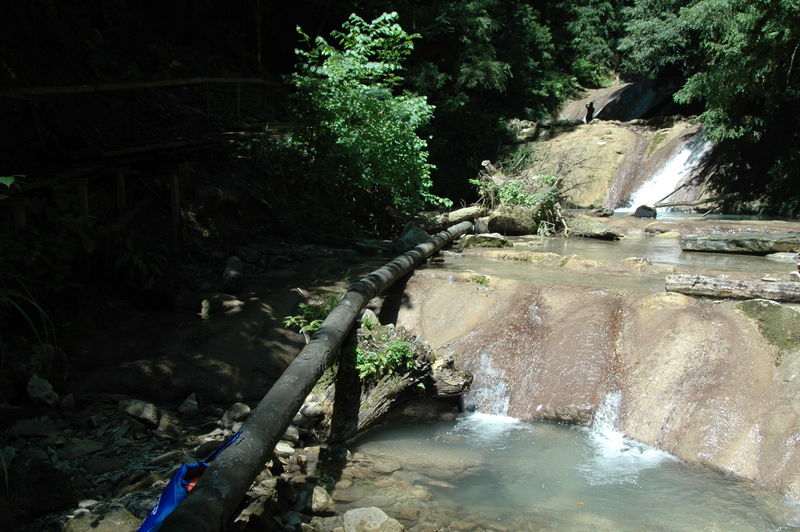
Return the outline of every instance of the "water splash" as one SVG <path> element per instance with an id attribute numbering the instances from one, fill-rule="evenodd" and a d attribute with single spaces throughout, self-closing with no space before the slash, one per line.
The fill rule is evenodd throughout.
<path id="1" fill-rule="evenodd" d="M 607 394 L 595 414 L 594 422 L 588 430 L 588 439 L 591 450 L 588 463 L 578 466 L 591 485 L 637 483 L 639 473 L 646 469 L 654 468 L 666 460 L 677 460 L 669 454 L 627 438 L 617 427 L 621 397 L 620 391 Z"/>
<path id="2" fill-rule="evenodd" d="M 478 363 L 480 371 L 476 373 L 476 381 L 464 397 L 466 405 L 474 405 L 487 414 L 507 416 L 510 402 L 510 389 L 506 379 L 505 372 L 494 365 L 491 355 L 481 352 Z"/>
<path id="3" fill-rule="evenodd" d="M 642 205 L 653 205 L 672 192 L 687 178 L 691 176 L 698 167 L 704 155 L 710 150 L 713 145 L 712 141 L 704 140 L 698 135 L 674 154 L 646 181 L 632 194 L 629 203 L 632 209 Z"/>

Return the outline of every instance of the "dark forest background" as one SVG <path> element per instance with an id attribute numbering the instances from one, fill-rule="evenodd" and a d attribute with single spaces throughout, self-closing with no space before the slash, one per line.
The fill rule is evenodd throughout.
<path id="1" fill-rule="evenodd" d="M 4 219 L 0 235 L 0 317 L 17 324 L 45 315 L 37 301 L 69 301 L 103 277 L 122 290 L 140 291 L 170 284 L 169 213 L 168 174 L 178 174 L 185 186 L 182 265 L 192 262 L 187 257 L 222 257 L 240 243 L 269 234 L 329 241 L 333 235 L 389 235 L 397 230 L 397 220 L 421 210 L 470 203 L 477 195 L 469 180 L 477 175 L 482 160 L 500 160 L 509 141 L 509 120 L 548 121 L 565 101 L 583 89 L 645 79 L 676 88 L 674 100 L 697 110 L 706 134 L 718 143 L 706 166 L 714 189 L 729 198 L 731 208 L 748 208 L 766 214 L 796 217 L 800 208 L 798 115 L 800 111 L 800 7 L 795 0 L 420 0 L 172 1 L 158 4 L 128 0 L 10 0 L 0 6 L 0 206 Z M 73 211 L 75 190 L 63 182 L 42 188 L 27 200 L 29 223 L 23 230 L 11 224 L 11 204 L 52 172 L 98 164 L 108 171 L 124 166 L 140 177 L 129 185 L 130 202 L 151 197 L 146 217 L 131 228 L 108 232 L 113 193 L 94 192 L 91 217 Z M 202 85 L 75 94 L 13 95 L 24 88 L 196 78 L 261 78 L 277 84 L 241 86 L 241 109 L 231 109 L 233 85 Z M 131 146 L 230 131 L 243 134 L 234 141 L 182 151 L 161 150 L 148 159 L 118 156 Z"/>

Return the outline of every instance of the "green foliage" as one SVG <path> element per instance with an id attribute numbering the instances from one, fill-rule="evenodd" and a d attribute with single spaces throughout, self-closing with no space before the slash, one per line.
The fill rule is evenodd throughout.
<path id="1" fill-rule="evenodd" d="M 7 189 L 11 189 L 15 184 L 17 180 L 24 177 L 24 175 L 14 175 L 10 176 L 0 176 L 0 185 L 4 185 Z M 0 193 L 0 200 L 7 199 L 8 195 Z"/>
<path id="2" fill-rule="evenodd" d="M 410 343 L 402 341 L 391 341 L 386 344 L 385 350 L 379 351 L 365 351 L 359 346 L 356 347 L 356 359 L 355 366 L 359 374 L 359 378 L 363 380 L 375 380 L 385 375 L 414 368 L 415 366 L 413 349 Z"/>
<path id="3" fill-rule="evenodd" d="M 300 333 L 309 334 L 317 331 L 324 320 L 338 303 L 340 298 L 334 295 L 329 295 L 317 301 L 306 303 L 301 303 L 298 305 L 300 313 L 285 317 L 283 321 L 284 327 L 297 329 Z"/>
<path id="4" fill-rule="evenodd" d="M 597 87 L 609 84 L 613 79 L 612 71 L 619 68 L 616 54 L 617 40 L 622 34 L 622 7 L 625 2 L 617 0 L 580 0 L 568 2 L 556 2 L 546 8 L 550 21 L 552 30 L 558 40 L 560 59 L 581 85 L 587 87 Z"/>
<path id="5" fill-rule="evenodd" d="M 0 286 L 0 318 L 8 319 L 8 309 L 11 310 L 27 324 L 37 343 L 55 343 L 55 328 L 48 314 L 29 291 L 22 277 L 15 277 L 16 287 Z M 4 344 L 0 330 L 0 351 Z"/>
<path id="6" fill-rule="evenodd" d="M 313 43 L 306 37 L 311 49 L 296 52 L 300 62 L 291 82 L 297 91 L 298 119 L 305 126 L 296 130 L 292 140 L 296 151 L 304 154 L 308 162 L 306 181 L 307 191 L 319 200 L 340 202 L 345 213 L 356 216 L 364 211 L 373 218 L 381 216 L 386 206 L 403 211 L 415 211 L 428 204 L 450 205 L 449 201 L 432 194 L 431 165 L 427 161 L 427 143 L 416 131 L 430 120 L 433 110 L 424 97 L 408 93 L 399 94 L 394 91 L 401 81 L 401 63 L 411 52 L 416 35 L 408 35 L 397 23 L 397 13 L 384 13 L 370 23 L 352 14 L 341 30 L 332 33 L 338 47 L 318 36 Z"/>
<path id="7" fill-rule="evenodd" d="M 717 193 L 735 193 L 739 200 L 756 200 L 772 212 L 795 215 L 800 207 L 800 193 L 794 184 L 800 165 L 797 147 L 800 141 L 796 118 L 800 112 L 800 78 L 797 53 L 800 46 L 800 4 L 791 0 L 638 0 L 626 11 L 628 36 L 619 45 L 627 54 L 631 70 L 652 76 L 677 76 L 683 85 L 674 98 L 680 103 L 701 104 L 705 110 L 700 116 L 706 135 L 719 142 L 718 153 L 726 155 L 708 163 L 707 169 Z"/>

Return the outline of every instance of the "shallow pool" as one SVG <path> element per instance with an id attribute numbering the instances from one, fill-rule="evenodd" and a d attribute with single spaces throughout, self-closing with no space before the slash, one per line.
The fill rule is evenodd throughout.
<path id="1" fill-rule="evenodd" d="M 477 413 L 461 415 L 457 420 L 424 425 L 384 427 L 363 437 L 354 450 L 402 464 L 402 469 L 393 473 L 408 486 L 423 486 L 431 495 L 423 503 L 438 510 L 428 513 L 428 524 L 440 530 L 679 531 L 760 531 L 789 530 L 800 525 L 798 504 L 776 493 L 713 471 L 688 466 L 664 452 L 628 440 L 614 428 L 615 414 L 620 397 L 610 394 L 597 414 L 593 428 L 583 428 L 542 422 L 523 423 L 510 418 Z M 372 487 L 371 502 L 391 514 L 404 508 L 385 482 L 385 501 L 381 502 L 380 489 Z M 426 529 L 422 524 L 406 521 L 407 528 Z M 438 514 L 444 522 L 435 522 Z"/>

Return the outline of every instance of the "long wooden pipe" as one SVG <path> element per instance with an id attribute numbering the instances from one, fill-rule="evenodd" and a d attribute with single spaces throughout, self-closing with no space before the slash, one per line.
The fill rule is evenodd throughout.
<path id="1" fill-rule="evenodd" d="M 212 463 L 192 492 L 163 523 L 160 532 L 218 532 L 230 521 L 244 495 L 272 455 L 273 450 L 314 386 L 327 368 L 332 364 L 336 351 L 353 326 L 358 315 L 370 301 L 443 247 L 471 229 L 473 223 L 465 221 L 433 236 L 430 242 L 424 243 L 401 255 L 350 286 L 344 297 L 323 322 L 309 342 L 262 399 L 242 427 L 243 436 Z"/>

